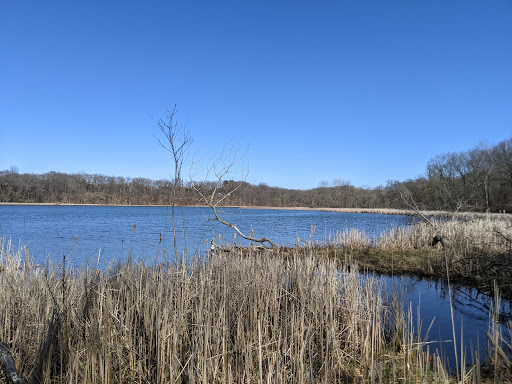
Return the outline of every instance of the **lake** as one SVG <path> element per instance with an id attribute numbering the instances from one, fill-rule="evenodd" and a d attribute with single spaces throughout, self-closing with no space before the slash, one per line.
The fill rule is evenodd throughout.
<path id="1" fill-rule="evenodd" d="M 36 263 L 48 261 L 59 263 L 66 254 L 68 264 L 76 266 L 99 262 L 100 266 L 125 258 L 129 251 L 136 258 L 154 264 L 164 252 L 168 255 L 173 255 L 171 209 L 164 207 L 43 206 L 0 206 L 0 236 L 12 240 L 15 248 L 20 244 L 28 248 L 31 256 Z M 236 225 L 247 235 L 254 229 L 254 237 L 269 237 L 278 244 L 287 245 L 295 244 L 297 238 L 322 242 L 347 228 L 364 231 L 372 238 L 392 228 L 407 226 L 414 222 L 413 218 L 406 216 L 295 210 L 251 209 L 225 208 L 223 217 Z M 442 282 L 395 276 L 391 277 L 381 277 L 386 292 L 403 292 L 404 306 L 411 309 L 416 326 L 418 309 L 423 323 L 421 330 L 423 337 L 433 319 L 428 340 L 444 341 L 453 340 L 448 288 Z M 209 219 L 212 215 L 208 208 L 186 207 L 175 209 L 177 242 L 180 253 L 186 250 L 188 255 L 202 255 L 209 249 L 211 240 L 229 242 L 233 241 L 233 230 Z M 485 352 L 487 344 L 485 335 L 488 325 L 488 314 L 492 299 L 472 289 L 458 286 L 452 288 L 457 343 L 460 351 L 461 323 L 463 331 L 463 344 L 474 349 L 478 346 Z M 431 344 L 431 351 L 437 349 L 454 365 L 453 344 L 448 342 Z M 506 302 L 502 306 L 503 321 L 509 320 L 511 312 L 510 303 Z M 238 235 L 236 241 L 241 242 Z"/>
<path id="2" fill-rule="evenodd" d="M 70 256 L 66 259 L 73 265 L 78 266 L 97 261 L 101 249 L 100 265 L 125 257 L 129 249 L 134 257 L 152 263 L 165 251 L 167 255 L 173 254 L 173 243 L 171 209 L 164 207 L 60 206 L 10 206 L 0 206 L 0 235 L 12 240 L 14 244 L 26 245 L 37 264 L 47 260 L 59 262 L 65 254 Z M 226 208 L 222 217 L 238 226 L 243 233 L 248 234 L 253 230 L 255 237 L 267 236 L 277 244 L 290 245 L 296 243 L 296 239 L 308 240 L 314 228 L 313 240 L 322 242 L 345 228 L 356 228 L 374 236 L 395 227 L 407 226 L 415 220 L 408 216 L 296 210 L 250 209 Z M 213 239 L 219 244 L 219 234 L 221 241 L 232 242 L 234 230 L 209 219 L 213 216 L 209 208 L 191 207 L 175 208 L 177 243 L 180 254 L 186 249 L 189 256 L 202 255 L 210 247 L 209 242 Z M 237 235 L 236 242 L 248 244 Z"/>

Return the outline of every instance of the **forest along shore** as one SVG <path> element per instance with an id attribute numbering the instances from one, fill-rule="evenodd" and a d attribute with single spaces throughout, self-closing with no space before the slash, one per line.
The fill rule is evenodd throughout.
<path id="1" fill-rule="evenodd" d="M 273 207 L 346 208 L 364 209 L 371 208 L 410 209 L 411 205 L 421 210 L 446 211 L 457 211 L 462 209 L 478 212 L 512 212 L 512 175 L 510 165 L 512 153 L 512 138 L 508 138 L 491 148 L 477 147 L 464 152 L 439 155 L 429 161 L 423 176 L 401 182 L 389 180 L 386 184 L 374 187 L 355 187 L 347 180 L 335 179 L 331 182 L 321 181 L 315 189 L 289 189 L 260 183 L 256 185 L 242 180 L 221 180 L 223 189 L 233 192 L 223 198 L 223 204 L 230 206 Z M 42 174 L 20 173 L 15 166 L 8 170 L 0 170 L 0 201 L 18 203 L 48 203 L 128 205 L 164 205 L 169 203 L 169 192 L 176 187 L 172 180 L 153 180 L 139 177 L 135 178 L 82 173 L 70 174 L 52 171 Z M 200 195 L 211 196 L 218 186 L 215 181 L 191 181 L 181 184 L 173 202 L 179 206 L 193 206 L 201 202 Z"/>

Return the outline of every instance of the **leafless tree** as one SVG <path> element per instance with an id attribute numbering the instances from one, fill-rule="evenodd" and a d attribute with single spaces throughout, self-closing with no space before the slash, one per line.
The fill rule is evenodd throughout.
<path id="1" fill-rule="evenodd" d="M 337 179 L 329 183 L 322 183 L 322 187 L 305 190 L 293 190 L 269 186 L 264 183 L 257 185 L 242 183 L 234 196 L 227 197 L 222 203 L 234 205 L 333 207 L 367 208 L 369 204 L 381 208 L 410 208 L 415 202 L 419 210 L 443 210 L 453 212 L 465 210 L 500 212 L 512 212 L 512 139 L 508 139 L 491 148 L 482 144 L 468 151 L 437 156 L 428 163 L 424 176 L 410 180 L 388 182 L 386 186 L 369 189 L 353 186 L 349 182 Z M 164 130 L 157 128 L 158 138 L 170 153 L 174 153 L 168 138 L 172 139 L 176 156 L 172 155 L 172 168 L 169 179 L 156 181 L 139 178 L 127 178 L 84 173 L 68 174 L 53 171 L 42 174 L 19 173 L 16 167 L 0 171 L 0 202 L 22 203 L 119 204 L 166 204 L 170 207 L 173 201 L 175 206 L 198 204 L 198 194 L 191 186 L 183 188 L 180 164 L 187 168 L 185 156 L 190 147 L 181 145 L 188 134 L 176 133 L 181 127 L 172 119 L 169 133 L 169 116 L 177 110 L 172 110 L 160 122 Z M 201 191 L 212 191 L 216 181 L 201 183 Z M 222 186 L 223 190 L 233 188 L 233 182 Z M 406 203 L 400 195 L 399 190 L 405 191 Z M 234 177 L 226 175 L 225 182 Z M 192 142 L 189 137 L 186 142 Z"/>
<path id="2" fill-rule="evenodd" d="M 243 238 L 250 241 L 264 245 L 268 244 L 271 248 L 277 246 L 272 240 L 266 237 L 258 238 L 244 234 L 237 226 L 222 217 L 227 213 L 222 210 L 222 206 L 235 192 L 241 188 L 247 175 L 247 167 L 244 166 L 243 161 L 246 151 L 241 153 L 240 143 L 238 142 L 231 145 L 225 146 L 219 157 L 212 161 L 207 167 L 204 180 L 214 179 L 209 188 L 202 188 L 201 183 L 191 182 L 192 186 L 199 196 L 201 201 L 212 209 L 213 215 L 211 219 L 216 221 L 231 228 Z M 234 175 L 238 175 L 242 180 L 236 182 L 230 179 Z M 191 168 L 191 180 L 194 179 L 193 175 L 194 164 Z"/>
<path id="3" fill-rule="evenodd" d="M 193 140 L 185 126 L 180 124 L 175 120 L 175 116 L 178 111 L 176 104 L 172 110 L 167 110 L 164 117 L 159 119 L 156 123 L 159 130 L 160 135 L 157 139 L 160 145 L 171 154 L 173 166 L 173 173 L 170 174 L 172 183 L 170 190 L 170 204 L 172 208 L 171 214 L 172 226 L 173 230 L 174 250 L 176 260 L 178 260 L 178 256 L 176 235 L 175 208 L 178 200 L 183 190 L 182 168 L 187 155 L 187 151 Z"/>

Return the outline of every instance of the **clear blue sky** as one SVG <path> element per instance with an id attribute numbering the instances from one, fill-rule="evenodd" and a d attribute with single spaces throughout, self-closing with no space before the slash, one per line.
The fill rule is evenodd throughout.
<path id="1" fill-rule="evenodd" d="M 16 165 L 22 173 L 43 173 L 49 171 L 99 173 L 109 175 L 158 179 L 169 177 L 170 159 L 154 139 L 155 125 L 151 117 L 159 118 L 164 110 L 178 104 L 178 119 L 186 124 L 195 139 L 193 152 L 212 156 L 231 140 L 239 139 L 250 146 L 246 157 L 250 168 L 247 181 L 291 188 L 314 188 L 321 180 L 344 179 L 357 186 L 385 184 L 390 179 L 404 180 L 422 175 L 429 159 L 441 153 L 467 150 L 483 141 L 490 145 L 512 136 L 512 0 L 266 1 L 28 1 L 0 0 L 0 171 Z"/>

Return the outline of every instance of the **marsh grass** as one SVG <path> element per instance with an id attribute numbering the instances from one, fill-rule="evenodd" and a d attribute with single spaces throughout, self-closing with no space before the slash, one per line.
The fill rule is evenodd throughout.
<path id="1" fill-rule="evenodd" d="M 495 281 L 505 297 L 510 300 L 512 296 L 512 227 L 512 220 L 509 215 L 492 215 L 486 216 L 473 214 L 457 220 L 435 219 L 435 228 L 423 222 L 419 222 L 407 227 L 395 228 L 376 237 L 372 237 L 363 231 L 348 229 L 338 233 L 322 242 L 317 242 L 311 245 L 317 256 L 357 263 L 362 268 L 388 274 L 411 274 L 436 278 L 446 278 L 447 272 L 452 280 L 467 284 L 492 293 Z M 432 246 L 432 238 L 441 233 L 446 242 L 445 247 Z"/>
<path id="2" fill-rule="evenodd" d="M 349 229 L 336 233 L 332 238 L 326 239 L 323 245 L 329 245 L 341 247 L 347 250 L 361 249 L 366 247 L 370 247 L 385 251 L 391 251 L 409 249 L 432 249 L 432 240 L 435 235 L 440 234 L 445 238 L 448 247 L 462 254 L 468 255 L 476 252 L 485 253 L 511 253 L 512 245 L 506 238 L 512 236 L 512 219 L 507 215 L 496 215 L 487 217 L 477 216 L 470 218 L 455 220 L 432 219 L 435 227 L 423 222 L 419 222 L 406 227 L 391 228 L 389 232 L 384 232 L 375 238 L 370 236 L 365 232 L 355 229 Z"/>
<path id="3" fill-rule="evenodd" d="M 486 219 L 490 218 L 494 220 L 506 220 L 509 214 L 499 213 L 469 212 L 437 211 L 419 211 L 423 215 L 427 217 L 450 219 Z M 296 209 L 337 212 L 352 213 L 365 213 L 374 214 L 397 215 L 401 215 L 418 216 L 418 211 L 404 209 L 380 208 L 293 208 Z M 287 209 L 285 208 L 277 208 L 280 209 Z"/>
<path id="4" fill-rule="evenodd" d="M 438 382 L 454 381 L 445 368 L 442 357 L 430 351 L 429 339 L 419 338 L 421 324 L 413 324 L 411 312 L 397 298 L 387 303 L 380 280 L 358 271 L 379 265 L 400 272 L 420 271 L 448 276 L 452 279 L 488 275 L 506 288 L 510 284 L 511 224 L 503 218 L 475 217 L 458 221 L 439 221 L 438 226 L 449 243 L 445 249 L 434 249 L 428 241 L 437 233 L 430 226 L 420 223 L 373 238 L 354 230 L 348 230 L 321 244 L 310 239 L 302 246 L 269 250 L 231 247 L 228 252 L 219 248 L 206 260 L 148 265 L 129 256 L 124 262 L 104 268 L 91 265 L 78 269 L 67 268 L 64 258 L 62 264 L 33 265 L 24 246 L 16 248 L 4 239 L 0 239 L 0 341 L 8 343 L 19 371 L 28 382 L 39 383 L 235 383 Z M 500 351 L 509 356 L 512 350 L 493 323 L 500 315 L 491 312 L 489 336 L 490 359 L 482 369 L 479 351 L 471 351 L 472 362 L 467 366 L 468 354 L 461 346 L 459 371 L 461 381 L 478 383 L 488 374 L 497 382 L 510 380 L 510 372 Z"/>
<path id="5" fill-rule="evenodd" d="M 150 266 L 129 258 L 124 262 L 102 270 L 92 266 L 75 270 L 53 265 L 37 267 L 30 263 L 22 249 L 15 251 L 9 243 L 2 239 L 0 258 L 0 340 L 9 344 L 19 372 L 30 382 L 39 383 L 235 383 L 438 382 L 448 382 L 449 377 L 438 356 L 429 354 L 424 341 L 419 339 L 401 304 L 384 302 L 378 279 L 359 274 L 356 266 L 342 267 L 334 260 L 321 259 L 297 252 L 284 256 L 278 252 L 242 250 L 212 255 L 208 261 L 176 265 L 159 264 Z"/>

